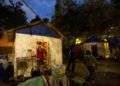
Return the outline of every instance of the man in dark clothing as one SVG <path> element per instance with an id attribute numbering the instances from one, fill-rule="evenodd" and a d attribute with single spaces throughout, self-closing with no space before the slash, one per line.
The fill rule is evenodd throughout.
<path id="1" fill-rule="evenodd" d="M 69 54 L 69 60 L 68 65 L 66 71 L 70 71 L 74 72 L 75 68 L 75 61 L 78 57 L 79 59 L 80 53 L 80 46 L 78 45 L 73 45 L 70 47 Z"/>
<path id="2" fill-rule="evenodd" d="M 0 81 L 3 80 L 4 70 L 3 63 L 0 63 Z"/>
<path id="3" fill-rule="evenodd" d="M 8 80 L 13 79 L 14 75 L 14 67 L 12 63 L 13 62 L 9 62 L 7 67 L 5 71 L 6 76 L 6 80 Z"/>

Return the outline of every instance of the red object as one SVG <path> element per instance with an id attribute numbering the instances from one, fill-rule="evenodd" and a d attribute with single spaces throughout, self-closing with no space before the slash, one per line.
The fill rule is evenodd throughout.
<path id="1" fill-rule="evenodd" d="M 73 52 L 77 55 L 79 55 L 81 51 L 81 47 L 77 45 L 73 47 L 72 52 Z"/>
<path id="2" fill-rule="evenodd" d="M 45 59 L 45 55 L 46 53 L 44 49 L 39 49 L 38 47 L 37 52 L 37 59 L 43 61 Z"/>

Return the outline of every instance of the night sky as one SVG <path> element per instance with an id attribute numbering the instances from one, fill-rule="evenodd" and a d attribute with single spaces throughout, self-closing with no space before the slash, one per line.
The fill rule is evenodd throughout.
<path id="1" fill-rule="evenodd" d="M 42 18 L 49 18 L 50 19 L 54 14 L 54 8 L 56 1 L 57 0 L 26 0 L 26 1 L 33 9 L 37 14 L 38 15 Z M 27 15 L 28 19 L 28 21 L 34 18 L 35 16 L 29 8 L 24 5 L 22 8 L 24 9 Z"/>
<path id="2" fill-rule="evenodd" d="M 25 3 L 28 3 L 31 8 L 36 12 L 39 17 L 43 18 L 47 18 L 51 19 L 52 16 L 54 16 L 55 8 L 54 9 L 56 2 L 56 0 L 23 0 L 27 2 Z M 22 8 L 25 12 L 27 16 L 28 20 L 29 21 L 34 18 L 35 18 L 35 14 L 24 4 L 22 7 Z M 85 1 L 83 0 L 74 0 L 77 1 L 78 3 L 82 3 Z M 19 0 L 13 0 L 16 2 L 17 1 L 21 1 Z M 7 2 L 8 2 L 8 0 L 4 0 Z M 111 0 L 106 0 L 109 1 Z"/>
<path id="3" fill-rule="evenodd" d="M 26 0 L 26 1 L 33 9 L 37 14 L 38 16 L 39 14 L 39 17 L 43 18 L 47 18 L 51 19 L 51 18 L 54 14 L 55 8 L 54 8 L 56 1 L 57 0 Z M 35 15 L 31 12 L 29 8 L 24 5 L 23 7 L 22 7 L 25 12 L 26 12 L 28 18 L 28 22 L 29 21 L 34 18 L 35 18 Z M 77 0 L 78 2 L 83 3 L 83 0 Z"/>
<path id="4" fill-rule="evenodd" d="M 55 9 L 54 7 L 56 3 L 56 0 L 23 0 L 26 1 L 29 5 L 30 6 L 31 6 L 33 10 L 38 14 L 36 15 L 40 15 L 38 16 L 42 18 L 47 18 L 52 19 L 50 18 L 54 15 Z M 31 13 L 33 12 L 26 6 L 24 4 L 22 7 L 25 12 L 26 12 L 28 19 L 29 22 L 31 19 L 35 18 L 35 14 Z M 78 2 L 76 3 L 84 3 L 84 0 L 74 0 Z M 112 0 L 107 0 L 109 2 Z"/>

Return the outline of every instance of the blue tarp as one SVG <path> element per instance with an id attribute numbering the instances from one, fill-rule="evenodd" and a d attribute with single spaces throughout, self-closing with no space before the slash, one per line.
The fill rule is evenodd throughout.
<path id="1" fill-rule="evenodd" d="M 111 47 L 120 47 L 120 37 L 115 37 L 111 38 L 109 43 Z"/>
<path id="2" fill-rule="evenodd" d="M 37 35 L 48 36 L 52 36 L 53 37 L 59 35 L 57 33 L 46 26 L 44 25 L 38 25 L 34 26 L 30 27 L 32 28 L 28 27 L 30 28 L 25 28 L 17 30 L 16 32 L 19 33 L 26 34 Z"/>

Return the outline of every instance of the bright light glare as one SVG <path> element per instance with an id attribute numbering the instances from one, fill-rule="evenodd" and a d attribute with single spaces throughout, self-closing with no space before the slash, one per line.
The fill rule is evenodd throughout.
<path id="1" fill-rule="evenodd" d="M 104 43 L 105 53 L 105 57 L 107 58 L 111 57 L 110 56 L 109 43 L 107 42 Z"/>
<path id="2" fill-rule="evenodd" d="M 81 44 L 82 41 L 78 38 L 77 37 L 75 44 Z"/>

